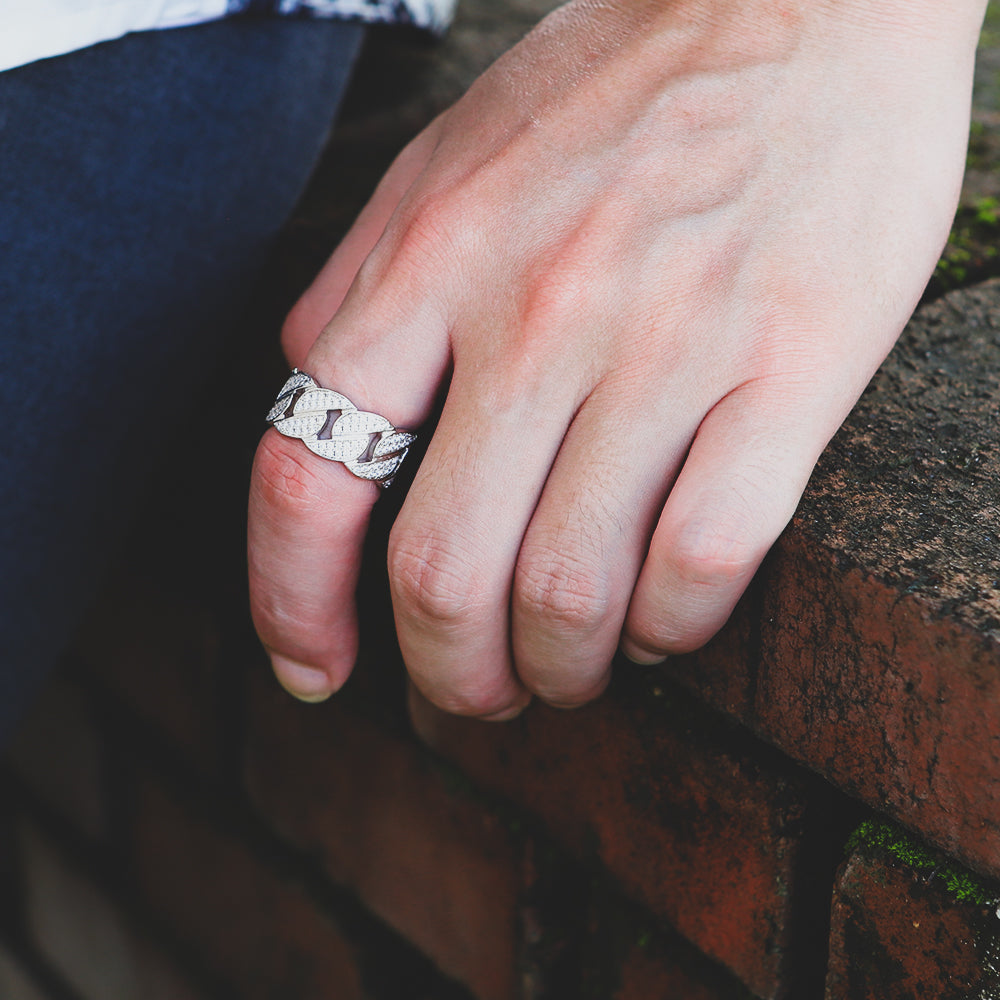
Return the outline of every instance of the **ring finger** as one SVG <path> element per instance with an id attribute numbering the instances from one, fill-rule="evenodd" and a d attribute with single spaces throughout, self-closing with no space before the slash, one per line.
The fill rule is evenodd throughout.
<path id="1" fill-rule="evenodd" d="M 703 411 L 686 386 L 674 384 L 645 399 L 629 398 L 621 385 L 602 385 L 590 396 L 570 428 L 536 510 L 519 556 L 514 588 L 512 625 L 517 671 L 528 688 L 547 702 L 567 708 L 594 699 L 605 687 L 632 591 L 658 514 Z"/>
<path id="2" fill-rule="evenodd" d="M 486 717 L 514 715 L 529 699 L 513 668 L 510 645 L 510 596 L 514 567 L 523 536 L 578 400 L 570 380 L 531 389 L 530 378 L 518 379 L 515 374 L 463 363 L 459 357 L 441 420 L 390 538 L 390 579 L 399 641 L 410 675 L 426 697 L 451 712 Z"/>

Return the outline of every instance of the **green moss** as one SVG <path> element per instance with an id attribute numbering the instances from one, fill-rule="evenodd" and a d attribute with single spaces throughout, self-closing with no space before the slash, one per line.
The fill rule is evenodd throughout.
<path id="1" fill-rule="evenodd" d="M 1000 200 L 992 196 L 980 198 L 973 206 L 976 216 L 976 221 L 982 225 L 991 226 L 996 226 L 998 223 L 998 214 L 1000 214 Z"/>
<path id="2" fill-rule="evenodd" d="M 997 243 L 1000 236 L 1000 200 L 993 197 L 983 197 L 973 204 L 962 206 L 958 211 L 946 246 L 932 278 L 932 297 L 987 277 L 997 272 L 999 266 Z"/>
<path id="3" fill-rule="evenodd" d="M 863 822 L 848 840 L 846 847 L 848 854 L 861 849 L 880 850 L 914 870 L 928 875 L 927 881 L 938 880 L 957 901 L 985 907 L 995 907 L 1000 901 L 1000 889 L 963 868 L 955 862 L 924 844 L 909 833 L 883 820 L 875 819 Z"/>

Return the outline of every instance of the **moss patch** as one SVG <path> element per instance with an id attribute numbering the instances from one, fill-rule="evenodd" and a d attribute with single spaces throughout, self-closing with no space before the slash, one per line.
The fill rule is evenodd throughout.
<path id="1" fill-rule="evenodd" d="M 862 823 L 849 838 L 846 847 L 847 854 L 866 849 L 883 852 L 903 864 L 921 873 L 927 873 L 928 881 L 937 880 L 958 901 L 984 907 L 995 907 L 1000 901 L 1000 887 L 968 871 L 946 856 L 934 850 L 900 828 L 880 819 L 872 819 Z"/>
<path id="2" fill-rule="evenodd" d="M 954 289 L 1000 274 L 1000 252 L 997 247 L 1000 236 L 1000 200 L 993 197 L 982 197 L 973 204 L 962 206 L 958 211 L 945 249 L 925 293 L 925 299 L 932 299 Z"/>

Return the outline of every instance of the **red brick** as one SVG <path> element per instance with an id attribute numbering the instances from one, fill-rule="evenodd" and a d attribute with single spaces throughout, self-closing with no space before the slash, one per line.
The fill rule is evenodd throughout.
<path id="1" fill-rule="evenodd" d="M 415 699 L 415 725 L 422 738 L 478 781 L 540 817 L 554 837 L 580 857 L 596 856 L 618 880 L 626 893 L 662 916 L 705 953 L 728 966 L 761 997 L 776 997 L 785 992 L 792 894 L 799 851 L 804 792 L 795 781 L 762 765 L 721 735 L 719 722 L 684 698 L 625 696 L 618 682 L 602 700 L 570 714 L 534 705 L 512 724 L 496 725 L 452 717 Z"/>
<path id="2" fill-rule="evenodd" d="M 648 913 L 597 888 L 593 894 L 587 940 L 584 947 L 582 980 L 587 996 L 625 1000 L 750 1000 L 750 993 L 730 974 L 706 958 L 679 937 L 665 933 L 650 920 Z"/>
<path id="3" fill-rule="evenodd" d="M 98 841 L 108 834 L 106 774 L 104 768 L 104 748 L 98 724 L 87 699 L 76 686 L 60 673 L 52 677 L 24 720 L 20 724 L 6 751 L 5 762 L 18 777 L 47 805 L 88 837 Z"/>
<path id="4" fill-rule="evenodd" d="M 625 957 L 620 973 L 620 982 L 613 995 L 613 1000 L 703 1000 L 736 1000 L 738 994 L 734 988 L 721 989 L 696 977 L 687 969 L 678 963 L 666 952 L 654 946 L 636 944 Z"/>
<path id="5" fill-rule="evenodd" d="M 134 841 L 136 879 L 153 909 L 216 975 L 234 985 L 238 996 L 253 1000 L 266 1000 L 277 996 L 306 1000 L 359 1000 L 363 994 L 352 950 L 337 928 L 298 887 L 277 875 L 232 833 L 214 828 L 209 820 L 179 803 L 149 778 L 137 784 Z"/>
<path id="6" fill-rule="evenodd" d="M 996 943 L 1000 938 L 1000 921 L 992 909 L 958 901 L 941 877 L 926 871 L 917 871 L 881 852 L 863 849 L 850 857 L 839 873 L 833 904 L 830 960 L 825 1000 L 968 1000 L 998 996 L 1000 977 L 987 969 L 987 951 L 992 948 L 997 957 Z"/>
<path id="7" fill-rule="evenodd" d="M 886 811 L 971 867 L 1000 877 L 1000 680 L 1000 583 L 996 555 L 1000 524 L 996 487 L 1000 472 L 996 402 L 1000 388 L 1000 280 L 954 294 L 921 309 L 819 463 L 794 520 L 769 557 L 755 584 L 759 627 L 750 630 L 745 648 L 726 644 L 664 667 L 712 704 L 734 714 L 770 742 L 879 811 Z M 754 691 L 751 711 L 716 681 L 726 667 L 733 672 L 732 687 Z"/>
<path id="8" fill-rule="evenodd" d="M 200 1000 L 204 996 L 175 968 L 151 938 L 136 925 L 133 918 L 91 878 L 64 856 L 34 824 L 25 821 L 20 825 L 19 851 L 25 889 L 27 928 L 41 953 L 68 983 L 88 1000 Z"/>
<path id="9" fill-rule="evenodd" d="M 772 565 L 774 624 L 767 627 L 760 682 L 757 731 L 852 795 L 867 801 L 925 835 L 948 853 L 985 872 L 1000 876 L 1000 691 L 1000 659 L 994 642 L 937 617 L 920 599 L 903 597 L 898 591 L 855 568 L 844 570 L 788 542 Z"/>
<path id="10" fill-rule="evenodd" d="M 248 773 L 250 792 L 262 815 L 282 836 L 318 859 L 333 880 L 356 891 L 367 905 L 454 978 L 468 985 L 481 1000 L 508 1000 L 517 995 L 519 900 L 523 871 L 516 844 L 496 817 L 453 787 L 413 744 L 355 716 L 337 699 L 322 706 L 304 706 L 293 701 L 270 678 L 260 679 L 252 689 Z"/>

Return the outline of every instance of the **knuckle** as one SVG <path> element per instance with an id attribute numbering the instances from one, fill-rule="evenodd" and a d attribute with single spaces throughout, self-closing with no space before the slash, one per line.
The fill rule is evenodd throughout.
<path id="1" fill-rule="evenodd" d="M 305 449 L 290 447 L 288 442 L 276 432 L 270 431 L 262 438 L 255 457 L 250 498 L 267 509 L 288 512 L 312 513 L 324 508 L 328 500 L 328 484 Z"/>
<path id="2" fill-rule="evenodd" d="M 394 267 L 421 274 L 426 273 L 428 269 L 438 269 L 454 258 L 455 242 L 462 224 L 462 216 L 455 211 L 454 198 L 450 198 L 447 191 L 425 193 L 411 199 L 395 225 L 390 243 Z"/>
<path id="3" fill-rule="evenodd" d="M 394 530 L 390 537 L 388 558 L 390 582 L 396 609 L 411 617 L 439 626 L 456 626 L 471 619 L 481 607 L 482 588 L 478 584 L 474 567 L 468 559 L 462 557 L 455 547 L 430 534 Z"/>
<path id="4" fill-rule="evenodd" d="M 598 680 L 590 680 L 585 684 L 577 683 L 573 685 L 566 683 L 561 684 L 555 681 L 538 681 L 526 684 L 530 691 L 541 701 L 555 708 L 566 709 L 573 709 L 581 707 L 599 698 L 608 685 L 608 675 L 602 675 Z"/>
<path id="5" fill-rule="evenodd" d="M 541 343 L 564 343 L 563 331 L 588 321 L 588 315 L 594 308 L 595 288 L 603 287 L 606 277 L 595 265 L 594 261 L 606 259 L 608 248 L 595 236 L 590 227 L 583 225 L 575 232 L 564 237 L 560 245 L 527 271 L 520 294 L 518 322 L 526 340 Z"/>
<path id="6" fill-rule="evenodd" d="M 700 648 L 721 628 L 759 563 L 764 551 L 739 519 L 719 520 L 700 517 L 679 526 L 668 545 L 659 546 L 650 556 L 653 575 L 652 593 L 641 604 L 643 610 L 630 614 L 626 633 L 644 648 L 666 654 L 681 654 Z"/>
<path id="7" fill-rule="evenodd" d="M 340 648 L 331 651 L 329 640 L 330 624 L 326 616 L 316 613 L 314 609 L 298 607 L 282 595 L 258 594 L 251 602 L 251 614 L 255 630 L 261 641 L 269 650 L 292 658 L 321 663 L 333 658 L 332 654 L 341 652 Z"/>
<path id="8" fill-rule="evenodd" d="M 441 194 L 425 194 L 413 198 L 402 208 L 383 238 L 360 266 L 353 282 L 351 294 L 356 301 L 363 303 L 370 322 L 391 327 L 413 316 L 414 304 L 442 305 L 450 284 L 446 279 L 455 273 L 467 224 Z"/>
<path id="9" fill-rule="evenodd" d="M 273 586 L 267 580 L 255 579 L 251 574 L 250 597 L 250 608 L 253 624 L 262 643 L 270 650 L 297 660 L 318 664 L 328 664 L 346 660 L 353 662 L 353 637 L 346 637 L 342 628 L 335 631 L 332 627 L 334 620 L 329 608 L 317 600 Z"/>
<path id="10" fill-rule="evenodd" d="M 723 520 L 700 517 L 684 524 L 676 534 L 669 558 L 681 582 L 689 586 L 727 589 L 749 577 L 759 563 L 762 553 L 743 524 L 734 519 Z"/>
<path id="11" fill-rule="evenodd" d="M 536 622 L 547 629 L 561 632 L 590 634 L 600 631 L 609 621 L 611 606 L 610 594 L 603 574 L 584 560 L 550 547 L 535 547 L 522 553 L 516 568 L 514 590 L 515 610 L 529 621 Z"/>
<path id="12" fill-rule="evenodd" d="M 642 612 L 631 611 L 623 634 L 645 651 L 662 656 L 683 654 L 698 649 L 714 634 L 715 628 L 711 623 L 703 620 L 704 609 L 689 610 L 678 606 L 675 601 L 668 605 L 657 608 L 647 606 Z"/>
<path id="13" fill-rule="evenodd" d="M 575 322 L 580 316 L 583 303 L 587 301 L 586 291 L 593 286 L 592 276 L 583 268 L 577 265 L 564 264 L 556 268 L 548 269 L 535 276 L 526 287 L 523 298 L 520 319 L 522 328 L 530 334 L 534 332 L 539 337 L 546 336 L 551 337 L 553 332 Z"/>
<path id="14" fill-rule="evenodd" d="M 664 655 L 679 655 L 695 651 L 707 642 L 718 628 L 714 622 L 708 623 L 698 620 L 679 620 L 673 617 L 668 620 L 634 617 L 628 628 L 628 636 L 646 650 Z"/>
<path id="15" fill-rule="evenodd" d="M 453 684 L 447 691 L 438 692 L 430 698 L 436 706 L 450 714 L 475 718 L 493 715 L 503 711 L 512 705 L 509 691 L 473 678 Z"/>

